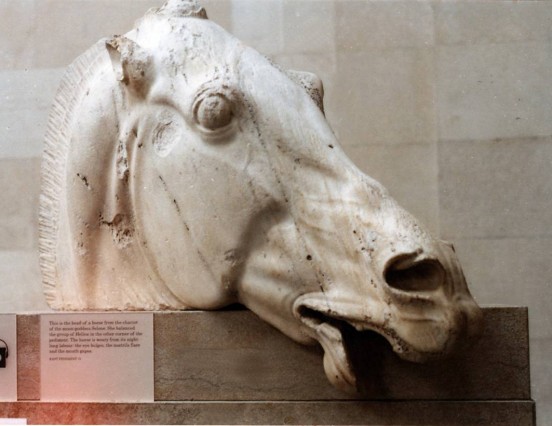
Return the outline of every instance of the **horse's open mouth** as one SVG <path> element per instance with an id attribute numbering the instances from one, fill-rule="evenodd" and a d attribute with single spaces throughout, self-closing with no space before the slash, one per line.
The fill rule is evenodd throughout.
<path id="1" fill-rule="evenodd" d="M 357 380 L 361 377 L 365 379 L 374 372 L 368 370 L 378 365 L 384 353 L 392 351 L 390 345 L 396 353 L 408 350 L 406 344 L 399 338 L 383 331 L 376 330 L 367 324 L 355 327 L 354 322 L 341 318 L 338 314 L 326 313 L 301 304 L 297 306 L 297 312 L 302 322 L 314 332 L 314 338 L 318 340 L 324 350 L 324 368 L 329 380 L 336 386 L 348 392 L 362 391 L 365 385 Z M 370 354 L 370 361 L 366 357 L 366 353 Z"/>

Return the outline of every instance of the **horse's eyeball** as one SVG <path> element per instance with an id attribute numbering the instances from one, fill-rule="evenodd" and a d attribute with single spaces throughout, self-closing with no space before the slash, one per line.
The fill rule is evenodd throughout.
<path id="1" fill-rule="evenodd" d="M 211 94 L 201 99 L 195 110 L 195 118 L 198 124 L 204 128 L 212 131 L 223 128 L 230 124 L 233 118 L 233 113 L 232 102 L 222 94 Z"/>

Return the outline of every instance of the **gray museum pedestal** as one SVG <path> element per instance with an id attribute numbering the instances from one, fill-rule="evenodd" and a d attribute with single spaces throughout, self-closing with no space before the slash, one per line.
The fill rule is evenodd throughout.
<path id="1" fill-rule="evenodd" d="M 477 344 L 464 354 L 448 361 L 422 365 L 404 362 L 377 344 L 359 341 L 356 350 L 370 352 L 366 367 L 362 369 L 362 397 L 344 394 L 330 385 L 324 374 L 321 349 L 298 345 L 247 311 L 191 312 L 155 313 L 154 319 L 155 363 L 155 403 L 58 403 L 40 402 L 39 339 L 39 315 L 18 315 L 18 402 L 0 404 L 0 418 L 28 418 L 28 423 L 65 424 L 232 424 L 257 423 L 298 424 L 459 425 L 534 425 L 535 405 L 530 396 L 528 321 L 526 308 L 485 308 L 485 333 Z"/>

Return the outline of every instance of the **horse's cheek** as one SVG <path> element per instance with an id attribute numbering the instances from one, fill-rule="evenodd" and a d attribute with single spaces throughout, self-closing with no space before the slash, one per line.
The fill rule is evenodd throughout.
<path id="1" fill-rule="evenodd" d="M 259 217 L 268 203 L 269 196 L 265 195 L 258 198 L 254 189 L 243 182 L 249 178 L 243 170 L 232 167 L 232 163 L 223 161 L 207 154 L 189 141 L 179 141 L 169 155 L 161 156 L 153 143 L 145 141 L 138 144 L 142 146 L 135 164 L 134 195 L 135 216 L 141 244 L 148 260 L 159 276 L 180 298 L 190 305 L 207 308 L 222 304 L 233 290 L 236 265 L 244 260 L 247 251 L 245 238 L 250 231 L 252 218 Z M 201 291 L 191 290 L 192 284 L 196 289 L 198 280 L 202 282 Z"/>

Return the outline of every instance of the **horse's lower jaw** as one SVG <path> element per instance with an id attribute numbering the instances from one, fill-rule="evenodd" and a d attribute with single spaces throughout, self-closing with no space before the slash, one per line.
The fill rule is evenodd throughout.
<path id="1" fill-rule="evenodd" d="M 302 323 L 308 327 L 309 335 L 318 341 L 324 350 L 324 367 L 328 380 L 336 387 L 348 393 L 355 393 L 362 392 L 367 383 L 358 383 L 356 376 L 360 373 L 365 380 L 372 363 L 378 366 L 379 360 L 370 357 L 381 357 L 381 351 L 394 351 L 402 358 L 410 361 L 419 362 L 424 360 L 423 356 L 419 358 L 417 353 L 405 342 L 393 333 L 379 328 L 375 325 L 364 324 L 360 327 L 356 321 L 348 321 L 338 314 L 334 315 L 299 304 L 296 308 L 296 312 Z M 359 357 L 358 351 L 360 349 L 371 353 L 364 353 Z M 370 372 L 367 376 L 371 376 L 376 372 Z M 356 344 L 360 344 L 360 348 L 356 348 Z"/>
<path id="2" fill-rule="evenodd" d="M 360 331 L 348 321 L 338 315 L 334 316 L 303 305 L 298 305 L 296 312 L 302 323 L 308 327 L 308 333 L 319 342 L 324 351 L 324 369 L 328 379 L 334 386 L 348 393 L 358 393 L 364 385 L 359 387 L 357 381 L 357 373 L 366 369 L 364 365 L 359 368 L 354 351 L 354 346 L 359 340 L 363 340 L 363 347 L 367 348 L 366 341 L 370 340 L 381 347 L 381 341 L 387 342 L 387 350 L 391 350 L 385 337 L 368 325 L 365 331 Z M 363 354 L 361 363 L 371 363 L 370 354 Z"/>
<path id="3" fill-rule="evenodd" d="M 342 390 L 350 393 L 356 391 L 356 377 L 352 370 L 352 366 L 347 352 L 341 327 L 341 322 L 337 320 L 319 315 L 312 316 L 307 314 L 301 316 L 302 322 L 309 327 L 313 336 L 321 345 L 324 350 L 324 369 L 328 379 L 334 386 Z"/>

